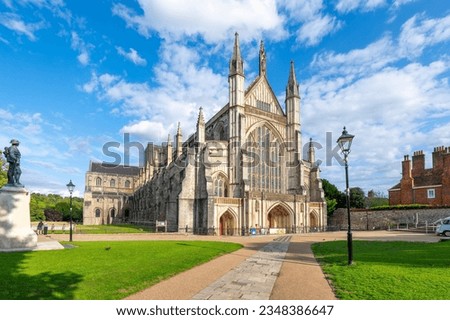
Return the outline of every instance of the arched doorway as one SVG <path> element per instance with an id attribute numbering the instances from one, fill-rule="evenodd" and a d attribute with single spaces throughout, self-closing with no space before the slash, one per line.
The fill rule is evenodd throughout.
<path id="1" fill-rule="evenodd" d="M 270 210 L 268 214 L 269 226 L 269 228 L 286 229 L 286 232 L 289 232 L 290 228 L 292 224 L 291 221 L 291 217 L 287 209 L 281 205 L 277 205 Z"/>
<path id="2" fill-rule="evenodd" d="M 111 208 L 110 211 L 110 213 L 108 217 L 108 223 L 106 224 L 112 224 L 114 221 L 116 212 L 115 208 Z"/>
<path id="3" fill-rule="evenodd" d="M 227 211 L 220 217 L 219 222 L 219 235 L 229 235 L 229 236 L 234 234 L 235 225 L 235 221 L 234 217 L 232 213 L 228 211 Z"/>
<path id="4" fill-rule="evenodd" d="M 310 232 L 318 231 L 319 229 L 319 223 L 317 215 L 315 212 L 311 212 L 309 216 L 309 226 Z"/>

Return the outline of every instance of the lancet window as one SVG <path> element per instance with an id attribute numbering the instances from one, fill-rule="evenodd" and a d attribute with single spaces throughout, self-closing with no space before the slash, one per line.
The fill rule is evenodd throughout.
<path id="1" fill-rule="evenodd" d="M 248 137 L 246 146 L 247 150 L 247 163 L 249 176 L 248 179 L 252 191 L 263 191 L 277 193 L 282 193 L 281 178 L 281 171 L 282 167 L 281 156 L 281 150 L 282 146 L 279 140 L 268 127 L 263 126 L 255 129 Z"/>
<path id="2" fill-rule="evenodd" d="M 226 197 L 227 195 L 227 187 L 226 178 L 222 175 L 220 174 L 216 176 L 217 177 L 213 180 L 214 190 L 214 195 L 218 197 Z"/>

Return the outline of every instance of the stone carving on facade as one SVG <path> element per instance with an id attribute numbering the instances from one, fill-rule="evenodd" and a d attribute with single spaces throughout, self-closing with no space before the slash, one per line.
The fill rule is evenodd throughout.
<path id="1" fill-rule="evenodd" d="M 286 107 L 282 108 L 268 81 L 266 70 L 266 57 L 263 42 L 260 49 L 260 73 L 246 90 L 244 86 L 244 62 L 241 56 L 238 37 L 236 33 L 233 51 L 229 66 L 229 102 L 206 122 L 200 108 L 195 132 L 182 142 L 180 124 L 172 148 L 170 143 L 160 146 L 149 145 L 145 151 L 146 157 L 144 166 L 138 170 L 137 184 L 126 199 L 129 212 L 126 221 L 137 224 L 144 224 L 156 229 L 156 221 L 167 221 L 167 231 L 223 235 L 246 235 L 253 228 L 258 228 L 258 232 L 305 232 L 323 230 L 327 222 L 327 211 L 319 174 L 320 170 L 312 160 L 304 159 L 301 141 L 299 85 L 296 80 L 294 67 L 291 61 L 286 92 Z M 93 216 L 92 209 L 84 211 L 86 216 Z M 123 216 L 116 219 L 126 220 Z"/>

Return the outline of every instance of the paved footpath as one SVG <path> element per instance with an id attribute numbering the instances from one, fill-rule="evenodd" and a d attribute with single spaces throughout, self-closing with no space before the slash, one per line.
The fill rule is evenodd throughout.
<path id="1" fill-rule="evenodd" d="M 274 239 L 274 241 L 266 245 L 256 253 L 231 270 L 219 279 L 195 295 L 192 299 L 199 300 L 269 300 L 272 290 L 277 279 L 285 256 L 288 249 L 291 236 L 285 236 Z"/>
<path id="2" fill-rule="evenodd" d="M 336 300 L 334 293 L 315 258 L 311 249 L 311 244 L 324 241 L 346 240 L 346 232 L 328 232 L 321 233 L 300 234 L 283 236 L 220 237 L 173 234 L 101 235 L 74 235 L 74 241 L 165 240 L 198 240 L 234 242 L 243 244 L 243 248 L 232 253 L 221 256 L 213 260 L 176 275 L 144 290 L 125 298 L 131 300 L 185 300 L 196 299 L 223 300 L 227 299 L 242 300 Z M 352 237 L 356 240 L 409 241 L 438 242 L 439 238 L 432 234 L 428 235 L 388 231 L 372 231 L 368 232 L 354 232 Z M 67 240 L 67 235 L 51 235 L 48 240 Z"/>

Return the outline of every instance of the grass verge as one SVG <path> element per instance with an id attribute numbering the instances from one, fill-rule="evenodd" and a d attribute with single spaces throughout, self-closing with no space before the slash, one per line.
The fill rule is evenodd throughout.
<path id="1" fill-rule="evenodd" d="M 435 243 L 355 241 L 353 242 L 354 264 L 350 266 L 347 265 L 347 241 L 335 241 L 313 244 L 312 249 L 335 290 L 336 296 L 340 299 L 351 300 L 433 300 L 450 299 L 450 292 L 447 287 L 450 282 L 450 241 Z"/>
<path id="2" fill-rule="evenodd" d="M 162 280 L 221 255 L 232 252 L 242 247 L 238 244 L 222 242 L 192 241 L 128 241 L 122 242 L 72 242 L 73 248 L 64 250 L 8 253 L 0 253 L 2 268 L 0 268 L 0 300 L 47 299 L 94 299 L 103 300 L 123 298 L 150 286 Z"/>
<path id="3" fill-rule="evenodd" d="M 105 225 L 82 225 L 77 224 L 74 228 L 74 234 L 106 234 L 137 233 L 147 233 L 152 232 L 148 227 L 132 225 L 131 224 Z M 69 234 L 69 225 L 66 221 L 65 223 L 59 222 L 54 223 L 49 221 L 48 226 L 49 224 L 48 234 Z M 65 230 L 61 230 L 61 225 L 65 225 Z M 57 227 L 52 230 L 52 225 L 57 225 Z"/>
<path id="4" fill-rule="evenodd" d="M 131 233 L 146 233 L 150 232 L 149 228 L 141 226 L 131 225 L 126 224 L 114 225 L 77 225 L 76 232 L 84 234 L 108 234 Z"/>

